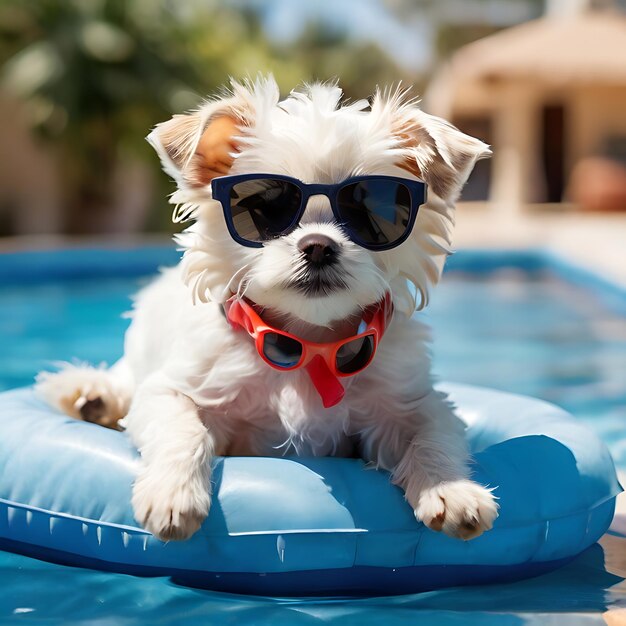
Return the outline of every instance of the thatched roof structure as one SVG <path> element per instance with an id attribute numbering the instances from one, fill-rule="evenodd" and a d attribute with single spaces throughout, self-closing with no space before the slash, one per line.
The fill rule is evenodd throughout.
<path id="1" fill-rule="evenodd" d="M 573 83 L 626 83 L 626 16 L 618 11 L 589 11 L 565 17 L 543 17 L 497 33 L 463 47 L 452 58 L 441 80 L 451 80 L 460 85 L 478 80 L 493 81 L 527 78 L 556 84 Z"/>
<path id="2" fill-rule="evenodd" d="M 565 192 L 569 176 L 576 164 L 594 155 L 615 156 L 617 146 L 626 136 L 626 15 L 614 8 L 606 8 L 607 0 L 554 0 L 553 6 L 563 5 L 564 12 L 551 11 L 544 17 L 504 30 L 460 48 L 432 81 L 426 94 L 426 104 L 432 113 L 463 123 L 478 124 L 478 130 L 493 147 L 494 157 L 492 162 L 488 197 L 506 209 L 519 210 L 528 202 L 557 201 Z"/>

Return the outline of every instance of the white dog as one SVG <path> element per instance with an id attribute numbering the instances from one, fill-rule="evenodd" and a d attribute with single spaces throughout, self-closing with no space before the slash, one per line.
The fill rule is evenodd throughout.
<path id="1" fill-rule="evenodd" d="M 368 102 L 341 103 L 342 92 L 336 85 L 312 84 L 280 101 L 273 77 L 232 84 L 232 90 L 191 113 L 158 125 L 148 138 L 177 184 L 175 218 L 194 222 L 177 240 L 185 254 L 179 266 L 166 270 L 137 296 L 122 360 L 109 370 L 74 366 L 38 376 L 38 389 L 49 402 L 75 417 L 112 425 L 125 414 L 124 426 L 141 453 L 142 467 L 134 485 L 133 504 L 137 521 L 162 540 L 187 538 L 197 530 L 209 512 L 211 500 L 211 461 L 215 455 L 359 455 L 373 465 L 390 471 L 420 521 L 451 536 L 470 539 L 491 528 L 498 509 L 490 490 L 470 480 L 464 426 L 443 394 L 433 390 L 428 349 L 429 330 L 411 314 L 427 304 L 429 287 L 437 282 L 450 245 L 454 203 L 476 161 L 490 154 L 487 146 L 440 119 L 424 113 L 400 91 L 379 92 Z M 409 238 L 396 248 L 374 252 L 354 242 L 338 222 L 325 195 L 311 197 L 296 228 L 255 248 L 237 244 L 229 234 L 220 204 L 212 198 L 210 182 L 216 177 L 250 173 L 285 175 L 309 183 L 338 183 L 354 176 L 376 175 L 426 181 L 429 189 Z M 383 298 L 390 291 L 396 312 L 371 364 L 360 373 L 342 380 L 346 397 L 336 405 L 325 409 L 305 369 L 279 372 L 262 361 L 249 334 L 230 327 L 222 305 L 234 294 L 243 294 L 272 324 L 313 342 L 332 342 L 353 332 L 362 311 Z M 310 251 L 332 250 L 332 268 L 311 260 Z"/>

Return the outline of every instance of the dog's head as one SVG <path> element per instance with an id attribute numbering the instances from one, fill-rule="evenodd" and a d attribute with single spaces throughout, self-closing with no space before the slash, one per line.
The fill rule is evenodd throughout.
<path id="1" fill-rule="evenodd" d="M 164 168 L 176 181 L 179 189 L 171 198 L 177 206 L 175 218 L 195 221 L 178 239 L 185 251 L 182 270 L 198 301 L 223 301 L 236 291 L 290 321 L 299 320 L 318 326 L 328 326 L 379 300 L 388 289 L 392 291 L 396 308 L 408 314 L 427 303 L 429 287 L 438 281 L 450 243 L 454 204 L 476 161 L 491 154 L 487 146 L 440 119 L 424 113 L 401 90 L 377 92 L 370 102 L 341 103 L 342 91 L 335 85 L 313 84 L 281 101 L 276 83 L 271 77 L 254 82 L 232 83 L 232 90 L 222 97 L 208 101 L 196 111 L 159 124 L 148 137 L 161 158 Z M 250 173 L 282 174 L 310 183 L 337 183 L 356 175 L 384 175 L 422 180 L 428 184 L 427 201 L 420 208 L 411 236 L 398 247 L 384 251 L 370 251 L 352 242 L 333 215 L 328 198 L 322 195 L 311 196 L 299 225 L 287 235 L 266 242 L 260 249 L 241 246 L 230 237 L 220 204 L 211 197 L 211 181 L 218 176 Z"/>

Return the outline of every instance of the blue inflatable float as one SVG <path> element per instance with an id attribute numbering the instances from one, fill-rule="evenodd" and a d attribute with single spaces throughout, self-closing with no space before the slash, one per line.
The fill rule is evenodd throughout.
<path id="1" fill-rule="evenodd" d="M 0 548 L 55 562 L 138 575 L 166 575 L 184 584 L 231 592 L 279 595 L 349 595 L 409 593 L 448 586 L 508 581 L 537 575 L 563 565 L 594 543 L 607 530 L 613 515 L 616 495 L 621 491 L 610 455 L 596 435 L 559 408 L 537 400 L 472 387 L 444 385 L 469 425 L 468 433 L 475 460 L 474 479 L 496 487 L 501 509 L 493 530 L 467 543 L 432 531 L 416 521 L 400 490 L 390 484 L 387 473 L 366 469 L 359 459 L 227 458 L 216 460 L 214 498 L 210 516 L 190 541 L 162 543 L 137 525 L 130 506 L 131 486 L 138 467 L 139 457 L 124 434 L 58 415 L 35 398 L 30 388 L 0 393 Z"/>

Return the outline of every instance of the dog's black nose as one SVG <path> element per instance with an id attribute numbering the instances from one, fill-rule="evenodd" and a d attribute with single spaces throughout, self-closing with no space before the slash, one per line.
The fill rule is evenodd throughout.
<path id="1" fill-rule="evenodd" d="M 337 243 L 327 236 L 319 234 L 313 234 L 303 237 L 298 243 L 299 249 L 310 263 L 320 266 L 333 264 L 337 260 L 338 254 L 338 247 Z"/>

